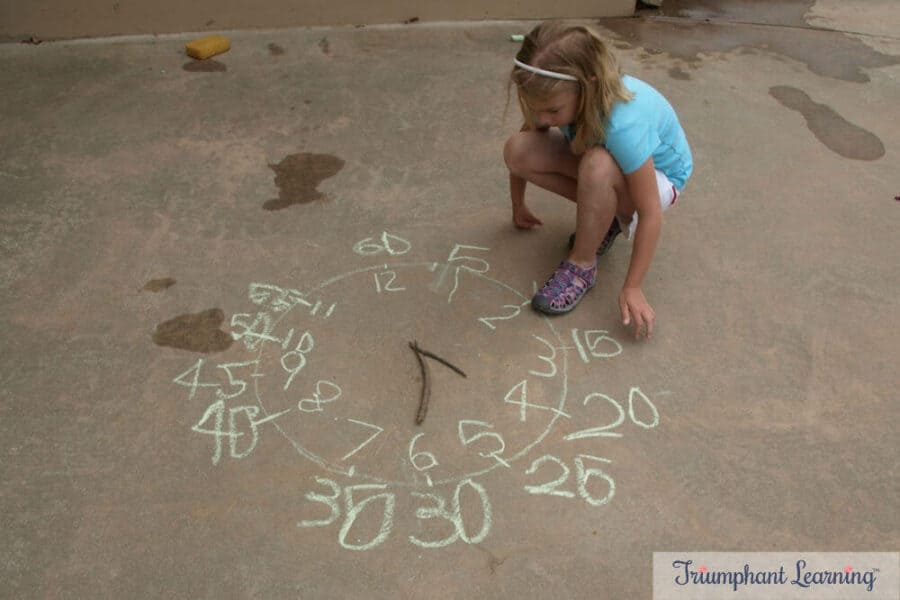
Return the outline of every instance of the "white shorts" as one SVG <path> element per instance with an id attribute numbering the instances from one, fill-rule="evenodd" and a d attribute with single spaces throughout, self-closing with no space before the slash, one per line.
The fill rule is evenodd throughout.
<path id="1" fill-rule="evenodd" d="M 674 184 L 669 180 L 665 174 L 658 170 L 655 171 L 658 186 L 660 203 L 663 213 L 676 202 L 678 196 L 678 192 Z M 630 223 L 627 227 L 619 220 L 620 227 L 627 237 L 627 239 L 631 240 L 637 227 L 638 219 L 637 211 L 635 212 Z"/>

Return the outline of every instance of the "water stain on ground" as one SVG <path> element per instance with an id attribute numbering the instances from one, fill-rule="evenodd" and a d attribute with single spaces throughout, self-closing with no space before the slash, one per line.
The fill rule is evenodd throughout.
<path id="1" fill-rule="evenodd" d="M 279 198 L 265 201 L 263 208 L 267 210 L 280 210 L 296 204 L 304 204 L 326 197 L 316 188 L 322 181 L 337 174 L 345 164 L 343 160 L 328 154 L 300 153 L 286 156 L 280 163 L 268 165 L 275 173 L 275 183 L 279 190 Z"/>
<path id="2" fill-rule="evenodd" d="M 679 67 L 673 67 L 668 70 L 669 76 L 674 79 L 683 80 L 691 80 L 690 74 L 685 71 Z"/>
<path id="3" fill-rule="evenodd" d="M 900 57 L 882 54 L 866 45 L 860 40 L 842 33 L 802 27 L 707 22 L 702 21 L 643 18 L 611 18 L 598 20 L 599 25 L 614 32 L 621 41 L 643 48 L 650 52 L 660 50 L 690 65 L 699 66 L 702 54 L 725 53 L 738 49 L 749 49 L 774 53 L 806 64 L 811 71 L 819 75 L 846 81 L 864 83 L 870 79 L 864 70 L 900 64 Z"/>
<path id="4" fill-rule="evenodd" d="M 797 111 L 806 119 L 807 126 L 816 137 L 832 151 L 846 158 L 857 160 L 877 160 L 885 154 L 884 144 L 876 135 L 848 121 L 827 105 L 814 102 L 804 91 L 788 86 L 773 86 L 769 91 L 771 95 L 787 108 Z"/>
<path id="5" fill-rule="evenodd" d="M 176 283 L 175 279 L 167 277 L 168 278 L 161 278 L 149 280 L 143 287 L 141 291 L 160 292 L 172 286 Z"/>
<path id="6" fill-rule="evenodd" d="M 286 54 L 283 48 L 277 44 L 273 43 L 268 43 L 268 49 L 270 56 L 280 56 Z"/>
<path id="7" fill-rule="evenodd" d="M 793 27 L 807 26 L 805 16 L 815 4 L 815 0 L 767 0 L 763 3 L 759 0 L 666 0 L 656 14 L 680 18 L 725 20 L 733 22 L 745 22 Z"/>
<path id="8" fill-rule="evenodd" d="M 227 65 L 212 59 L 206 59 L 204 60 L 191 60 L 183 65 L 183 70 L 190 72 L 227 72 Z"/>
<path id="9" fill-rule="evenodd" d="M 224 314 L 221 309 L 215 308 L 203 311 L 199 313 L 181 315 L 158 325 L 153 335 L 153 340 L 157 345 L 203 353 L 222 352 L 231 346 L 233 339 L 230 334 L 221 330 L 221 326 L 224 321 Z"/>

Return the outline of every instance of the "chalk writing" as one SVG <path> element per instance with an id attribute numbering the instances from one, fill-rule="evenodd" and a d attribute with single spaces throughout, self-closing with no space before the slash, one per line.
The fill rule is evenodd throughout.
<path id="1" fill-rule="evenodd" d="M 288 372 L 289 376 L 284 385 L 283 389 L 287 390 L 295 377 L 307 364 L 307 355 L 314 349 L 314 339 L 312 335 L 309 331 L 305 331 L 296 346 L 293 350 L 282 355 L 280 359 L 280 363 L 284 370 Z"/>
<path id="2" fill-rule="evenodd" d="M 224 429 L 225 404 L 223 400 L 218 400 L 209 406 L 198 423 L 193 426 L 192 431 L 213 436 L 215 443 L 212 460 L 213 465 L 218 465 L 222 455 L 223 438 L 228 438 L 230 454 L 232 458 L 238 459 L 245 458 L 255 449 L 258 441 L 258 427 L 281 416 L 290 410 L 286 410 L 255 421 L 260 409 L 256 406 L 242 406 L 228 409 L 228 430 Z M 250 429 L 250 440 L 243 450 L 238 449 L 238 438 L 244 436 L 243 432 L 238 431 L 236 416 L 240 413 L 245 413 Z M 204 424 L 211 419 L 214 421 L 211 428 L 205 428 Z"/>
<path id="3" fill-rule="evenodd" d="M 519 305 L 507 304 L 503 305 L 502 309 L 507 313 L 499 316 L 478 318 L 479 322 L 486 326 L 492 330 L 495 330 L 497 326 L 492 322 L 497 321 L 505 321 L 513 319 L 521 314 L 521 308 L 530 304 L 531 300 L 529 299 Z"/>
<path id="4" fill-rule="evenodd" d="M 329 509 L 329 515 L 326 519 L 312 520 L 302 520 L 298 522 L 298 526 L 303 527 L 309 527 L 328 526 L 335 522 L 340 516 L 340 507 L 337 501 L 340 497 L 341 493 L 341 488 L 337 483 L 330 479 L 319 477 L 315 477 L 316 482 L 323 486 L 329 487 L 331 491 L 331 495 L 324 495 L 309 490 L 305 495 L 308 500 L 326 505 Z"/>
<path id="5" fill-rule="evenodd" d="M 460 440 L 464 446 L 468 446 L 481 439 L 486 438 L 495 440 L 498 444 L 498 448 L 491 452 L 478 452 L 479 456 L 493 459 L 505 467 L 510 468 L 510 464 L 500 456 L 505 450 L 506 446 L 505 442 L 500 434 L 494 431 L 481 431 L 473 435 L 466 435 L 466 427 L 486 429 L 494 430 L 494 426 L 485 422 L 474 420 L 460 420 L 458 423 L 458 435 Z"/>
<path id="6" fill-rule="evenodd" d="M 414 448 L 417 440 L 426 434 L 420 433 L 414 436 L 411 440 L 408 447 L 408 454 L 410 462 L 416 470 L 425 473 L 426 481 L 429 487 L 434 486 L 431 477 L 425 472 L 439 465 L 435 455 L 429 452 L 414 452 Z M 416 461 L 421 458 L 426 461 L 424 464 Z"/>
<path id="7" fill-rule="evenodd" d="M 237 389 L 229 393 L 224 392 L 220 383 L 200 383 L 200 373 L 205 359 L 199 359 L 197 363 L 189 369 L 175 378 L 173 383 L 190 388 L 188 398 L 193 399 L 199 388 L 215 388 L 217 398 L 223 400 L 231 399 L 242 395 L 247 387 L 247 382 L 236 377 L 233 369 L 253 366 L 253 371 L 249 377 L 263 377 L 258 371 L 259 359 L 241 362 L 221 364 L 217 366 L 226 372 L 229 385 Z M 186 377 L 193 374 L 191 378 Z"/>
<path id="8" fill-rule="evenodd" d="M 623 347 L 619 342 L 610 336 L 606 330 L 590 330 L 580 333 L 578 329 L 571 329 L 571 335 L 580 358 L 585 363 L 589 363 L 590 357 L 601 358 L 609 358 L 617 356 L 623 352 Z M 604 351 L 599 348 L 601 344 L 612 345 L 612 351 Z"/>
<path id="9" fill-rule="evenodd" d="M 659 423 L 659 412 L 651 400 L 637 387 L 633 387 L 629 390 L 628 405 L 628 413 L 630 418 L 633 423 L 646 429 L 655 428 Z M 640 420 L 635 416 L 635 406 L 634 399 L 638 398 L 646 407 L 650 409 L 652 417 L 651 421 L 647 423 Z"/>
<path id="10" fill-rule="evenodd" d="M 527 400 L 528 380 L 523 380 L 508 391 L 504 398 L 504 402 L 520 406 L 520 420 L 524 423 L 527 419 L 527 409 L 530 408 L 537 410 L 548 411 L 561 416 L 569 418 L 571 416 L 557 408 L 530 403 Z"/>
<path id="11" fill-rule="evenodd" d="M 310 502 L 324 505 L 327 510 L 327 517 L 318 519 L 305 519 L 297 522 L 297 526 L 303 528 L 331 526 L 343 518 L 338 534 L 338 543 L 344 548 L 357 551 L 370 550 L 384 543 L 390 536 L 394 527 L 394 514 L 396 502 L 396 494 L 388 489 L 386 484 L 356 484 L 343 488 L 334 480 L 315 476 L 316 483 L 325 488 L 325 493 L 306 491 L 305 498 Z M 429 501 L 432 506 L 419 506 L 414 513 L 420 521 L 438 520 L 447 522 L 452 530 L 451 534 L 442 539 L 424 540 L 412 534 L 408 536 L 410 543 L 423 548 L 443 548 L 461 539 L 465 544 L 479 544 L 489 536 L 493 521 L 491 502 L 484 487 L 472 479 L 464 479 L 456 485 L 448 508 L 446 499 L 437 493 L 411 491 L 410 497 Z M 377 532 L 370 540 L 351 543 L 350 532 L 368 506 L 381 521 Z M 462 508 L 462 494 L 467 489 L 475 492 L 481 511 L 481 521 L 477 528 L 467 527 Z M 374 503 L 383 502 L 380 513 Z M 360 493 L 369 494 L 360 500 Z M 340 501 L 342 494 L 344 502 L 342 507 Z"/>
<path id="12" fill-rule="evenodd" d="M 248 297 L 256 305 L 268 308 L 277 313 L 283 313 L 299 305 L 309 309 L 312 316 L 316 316 L 324 304 L 322 300 L 310 301 L 305 294 L 294 288 L 285 289 L 272 284 L 260 283 L 250 283 Z M 325 318 L 330 317 L 336 305 L 332 303 L 323 314 Z"/>
<path id="13" fill-rule="evenodd" d="M 266 312 L 257 312 L 255 316 L 248 313 L 239 313 L 232 315 L 231 323 L 231 327 L 240 329 L 243 331 L 232 331 L 231 336 L 237 341 L 241 339 L 248 350 L 256 350 L 261 341 L 269 341 L 281 344 L 281 340 L 271 335 L 273 330 L 273 322 L 271 316 Z M 250 318 L 254 319 L 250 323 Z"/>
<path id="14" fill-rule="evenodd" d="M 361 501 L 354 498 L 354 492 L 385 490 L 387 486 L 383 484 L 359 484 L 348 486 L 343 490 L 344 500 L 344 520 L 340 528 L 338 538 L 339 544 L 346 549 L 361 551 L 373 548 L 384 542 L 390 534 L 393 524 L 393 518 L 395 502 L 395 495 L 389 492 L 370 495 Z M 323 504 L 329 508 L 329 515 L 326 519 L 312 520 L 302 520 L 298 522 L 298 527 L 311 527 L 328 526 L 340 519 L 341 509 L 338 500 L 341 495 L 341 487 L 331 479 L 316 477 L 316 482 L 330 489 L 331 495 L 307 492 L 305 496 L 310 501 Z M 365 508 L 372 503 L 383 499 L 382 521 L 377 534 L 367 542 L 359 544 L 353 544 L 348 541 L 349 534 L 356 520 Z"/>
<path id="15" fill-rule="evenodd" d="M 346 446 L 329 461 L 314 448 L 327 445 L 323 439 L 298 433 L 313 424 L 303 418 L 298 425 L 277 429 L 301 455 L 332 473 L 347 475 L 351 467 L 358 476 L 371 482 L 432 487 L 479 476 L 493 468 L 511 465 L 547 436 L 558 417 L 570 418 L 566 411 L 566 356 L 561 336 L 546 319 L 550 334 L 534 335 L 526 330 L 521 338 L 539 345 L 532 365 L 525 365 L 527 381 L 520 388 L 499 390 L 496 383 L 483 388 L 484 406 L 488 406 L 492 396 L 499 400 L 505 396 L 516 412 L 501 420 L 480 419 L 497 430 L 471 425 L 464 427 L 464 438 L 477 437 L 447 473 L 443 464 L 422 470 L 389 466 L 399 476 L 385 477 L 370 470 L 379 464 L 365 452 L 380 442 L 386 448 L 408 452 L 409 437 L 395 446 L 396 436 L 381 436 L 383 424 L 368 427 L 358 424 L 373 421 L 364 417 L 354 424 L 353 407 L 360 404 L 338 394 L 342 361 L 356 361 L 363 357 L 353 354 L 366 348 L 362 343 L 335 357 L 328 348 L 328 340 L 297 322 L 293 311 L 278 313 L 273 309 L 292 301 L 299 310 L 298 293 L 293 287 L 259 283 L 252 289 L 256 306 L 267 311 L 271 324 L 251 311 L 235 319 L 235 335 L 258 350 L 262 365 L 287 374 L 275 383 L 251 378 L 255 366 L 232 367 L 234 384 L 221 384 L 225 396 L 241 391 L 240 383 L 265 382 L 266 386 L 246 386 L 255 394 L 261 408 L 271 401 L 269 413 L 294 406 L 300 415 L 329 414 L 348 425 Z M 346 306 L 359 307 L 366 298 L 380 298 L 389 309 L 391 296 L 413 291 L 416 284 L 442 277 L 446 287 L 439 293 L 454 302 L 471 286 L 474 292 L 486 285 L 510 298 L 496 304 L 512 308 L 484 317 L 485 322 L 468 327 L 483 336 L 509 322 L 513 313 L 519 312 L 531 300 L 513 288 L 488 276 L 491 266 L 483 254 L 489 249 L 478 245 L 450 244 L 446 262 L 400 262 L 375 264 L 333 277 L 310 289 L 308 298 L 323 297 L 328 286 L 338 284 L 355 296 Z M 406 245 L 387 237 L 373 238 L 365 242 L 379 247 L 382 255 L 405 251 Z M 423 439 L 416 440 L 412 452 L 417 467 L 429 466 L 425 451 Z M 499 430 L 512 420 L 523 421 L 529 426 L 517 428 L 511 437 Z M 303 386 L 297 397 L 288 399 L 302 380 L 318 386 L 318 390 Z M 182 381 L 190 385 L 194 372 L 182 376 Z M 639 411 L 640 419 L 650 422 L 645 411 Z M 375 252 L 376 247 L 359 247 L 366 252 Z M 435 308 L 446 311 L 440 301 Z M 545 396 L 550 389 L 556 399 Z M 207 383 L 201 375 L 197 383 Z"/>
<path id="16" fill-rule="evenodd" d="M 572 419 L 572 400 L 583 410 L 576 425 L 558 435 L 565 441 L 623 438 L 624 434 L 659 427 L 660 411 L 637 385 L 629 389 L 627 403 L 600 389 L 575 400 L 569 396 L 567 365 L 617 357 L 624 346 L 604 329 L 558 329 L 547 319 L 526 311 L 531 298 L 490 276 L 489 247 L 452 243 L 444 261 L 390 262 L 386 259 L 411 253 L 412 243 L 387 231 L 355 242 L 353 254 L 381 262 L 335 276 L 303 292 L 298 285 L 254 282 L 247 289 L 252 308 L 230 318 L 235 348 L 254 352 L 252 359 L 223 362 L 212 369 L 201 358 L 173 380 L 191 400 L 198 397 L 210 404 L 191 430 L 211 439 L 212 463 L 251 456 L 260 443 L 266 422 L 283 435 L 302 456 L 330 473 L 353 479 L 348 483 L 317 476 L 306 495 L 297 527 L 331 527 L 341 548 L 362 552 L 383 546 L 392 536 L 421 548 L 443 548 L 455 543 L 480 544 L 491 534 L 493 507 L 485 487 L 476 479 L 500 467 L 511 470 L 521 458 L 526 494 L 571 499 L 597 508 L 613 501 L 617 484 L 609 472 L 611 460 L 587 453 L 563 458 L 533 450 L 548 437 L 558 418 Z M 433 382 L 458 399 L 455 432 L 444 414 L 414 435 L 404 424 L 372 424 L 365 414 L 393 415 L 392 387 L 355 399 L 349 385 L 342 391 L 342 373 L 365 360 L 382 342 L 404 344 L 405 334 L 391 342 L 392 315 L 388 312 L 369 336 L 359 331 L 354 344 L 342 344 L 334 354 L 326 333 L 344 322 L 318 328 L 306 324 L 308 317 L 330 317 L 339 305 L 328 301 L 327 287 L 337 283 L 342 295 L 341 310 L 363 310 L 375 303 L 386 312 L 405 293 L 417 294 L 416 285 L 426 285 L 438 295 L 424 297 L 419 327 L 430 327 L 440 354 L 450 346 L 479 351 L 465 366 L 473 381 L 459 380 L 446 389 L 444 378 Z M 519 374 L 492 379 L 489 369 L 497 364 L 490 355 L 498 340 L 515 346 Z M 403 499 L 414 511 L 415 529 L 398 532 L 394 514 Z M 401 366 L 386 360 L 386 375 L 415 379 L 405 359 Z M 469 303 L 487 307 L 473 319 Z M 536 322 L 548 327 L 549 334 L 531 330 Z M 522 355 L 521 348 L 535 347 L 534 355 Z M 254 396 L 258 406 L 249 406 L 247 395 Z M 419 347 L 416 356 L 433 356 Z M 346 323 L 367 323 L 364 316 Z M 296 410 L 294 419 L 280 417 Z M 407 327 L 411 320 L 405 318 L 398 326 Z"/>
<path id="17" fill-rule="evenodd" d="M 324 410 L 321 405 L 333 402 L 342 396 L 342 390 L 338 385 L 332 382 L 325 380 L 319 380 L 316 384 L 313 398 L 304 398 L 299 401 L 297 406 L 300 411 L 305 412 L 321 412 Z M 323 390 L 327 390 L 330 395 L 326 395 Z"/>
<path id="18" fill-rule="evenodd" d="M 348 464 L 379 442 L 389 448 L 397 437 L 381 435 L 383 427 L 350 418 L 356 402 L 347 402 L 333 373 L 341 373 L 324 340 L 320 346 L 317 334 L 297 322 L 307 310 L 312 316 L 331 315 L 338 305 L 326 302 L 325 288 L 337 282 L 347 282 L 353 275 L 365 273 L 369 286 L 353 287 L 352 295 L 367 292 L 387 302 L 389 296 L 412 290 L 417 282 L 440 276 L 447 287 L 441 292 L 450 304 L 468 292 L 469 285 L 476 291 L 486 285 L 502 293 L 493 314 L 482 315 L 478 325 L 468 325 L 472 331 L 495 331 L 520 318 L 530 299 L 508 285 L 487 276 L 491 269 L 487 247 L 478 244 L 450 243 L 443 261 L 399 262 L 374 265 L 333 277 L 307 290 L 298 285 L 256 280 L 247 286 L 247 296 L 254 309 L 232 315 L 232 337 L 241 348 L 257 353 L 252 360 L 236 360 L 219 365 L 218 378 L 201 361 L 177 377 L 175 383 L 187 388 L 190 399 L 213 391 L 217 400 L 247 404 L 242 400 L 252 393 L 262 412 L 252 418 L 244 412 L 234 413 L 240 428 L 233 433 L 240 454 L 251 440 L 248 423 L 291 406 L 304 418 L 284 428 L 277 423 L 273 427 L 288 439 L 300 455 L 334 473 L 348 474 Z M 403 471 L 396 484 L 417 486 L 423 479 L 430 485 L 452 483 L 484 473 L 486 463 L 507 468 L 547 436 L 557 417 L 566 415 L 565 355 L 559 333 L 545 320 L 552 336 L 524 334 L 542 346 L 533 365 L 524 366 L 531 381 L 508 392 L 503 383 L 485 388 L 484 407 L 504 395 L 517 411 L 502 418 L 506 423 L 490 418 L 463 425 L 463 462 L 453 461 L 454 468 L 446 480 L 437 481 L 436 472 L 444 476 L 444 465 L 408 475 L 411 470 Z M 346 446 L 334 456 L 330 451 L 320 456 L 311 446 L 334 447 L 300 432 L 314 424 L 306 415 L 331 414 L 334 421 L 348 422 Z M 411 253 L 414 245 L 394 232 L 383 231 L 354 243 L 353 253 L 366 257 L 396 257 Z M 530 426 L 516 428 L 514 434 L 501 434 L 501 427 L 517 417 Z M 220 440 L 226 456 L 230 443 L 228 419 L 223 417 Z M 419 455 L 424 441 L 419 439 L 413 453 L 417 466 L 427 465 L 426 454 Z M 389 481 L 361 466 L 360 477 L 380 483 Z M 215 411 L 198 428 L 214 431 Z M 641 406 L 636 411 L 641 422 L 652 423 L 652 417 Z M 561 395 L 549 406 L 546 390 L 558 391 Z M 536 384 L 533 378 L 547 379 L 558 378 L 558 382 Z M 443 443 L 444 437 L 428 438 L 433 443 Z M 376 464 L 365 456 L 364 465 Z M 395 449 L 403 452 L 403 439 Z M 362 306 L 355 300 L 346 307 Z M 326 455 L 336 457 L 330 462 L 322 457 Z M 420 268 L 425 274 L 408 273 Z M 462 310 L 452 309 L 449 314 L 456 315 Z M 550 416 L 541 420 L 536 413 Z M 385 398 L 375 398 L 376 405 Z"/>
<path id="19" fill-rule="evenodd" d="M 622 437 L 622 433 L 613 432 L 608 430 L 613 429 L 621 425 L 625 420 L 625 412 L 621 405 L 614 399 L 602 393 L 592 393 L 584 398 L 584 406 L 596 399 L 603 399 L 613 406 L 617 413 L 617 417 L 609 424 L 597 427 L 582 430 L 566 436 L 565 440 L 570 441 L 584 438 L 595 437 Z"/>
<path id="20" fill-rule="evenodd" d="M 459 532 L 460 528 L 457 523 L 452 512 L 447 511 L 445 499 L 437 494 L 429 493 L 412 492 L 413 496 L 418 498 L 427 499 L 433 501 L 434 505 L 430 507 L 419 507 L 416 512 L 417 518 L 421 520 L 436 519 L 442 519 L 450 522 L 453 531 L 451 535 L 441 540 L 427 541 L 422 540 L 413 535 L 409 535 L 409 541 L 418 546 L 424 548 L 441 548 L 449 545 L 455 542 L 460 537 Z"/>
<path id="21" fill-rule="evenodd" d="M 492 509 L 487 493 L 483 486 L 470 479 L 465 479 L 456 486 L 452 499 L 451 510 L 447 512 L 445 499 L 433 493 L 424 493 L 412 492 L 413 496 L 434 501 L 434 506 L 417 508 L 416 517 L 423 520 L 432 519 L 441 519 L 450 522 L 454 528 L 453 534 L 442 540 L 430 541 L 424 541 L 412 535 L 408 536 L 411 543 L 424 548 L 438 548 L 447 546 L 460 539 L 467 544 L 478 544 L 485 540 L 492 526 Z M 461 510 L 460 496 L 464 487 L 468 487 L 476 492 L 481 503 L 482 515 L 481 527 L 475 535 L 469 535 L 466 529 Z"/>
<path id="22" fill-rule="evenodd" d="M 288 332 L 286 336 L 281 340 L 281 344 L 282 350 L 286 350 L 290 345 L 291 341 L 293 340 L 293 336 L 295 332 L 294 328 L 291 328 Z"/>
<path id="23" fill-rule="evenodd" d="M 612 463 L 608 459 L 586 455 L 578 455 L 574 460 L 576 467 L 576 474 L 577 484 L 576 489 L 584 501 L 593 506 L 599 506 L 604 505 L 611 501 L 615 493 L 616 488 L 614 480 L 602 470 L 598 468 L 585 468 L 584 460 L 592 460 L 605 463 Z M 587 491 L 587 482 L 590 477 L 599 477 L 607 483 L 608 487 L 607 493 L 603 496 L 599 498 L 594 497 Z"/>
<path id="24" fill-rule="evenodd" d="M 481 274 L 487 273 L 490 268 L 489 263 L 483 259 L 465 255 L 460 255 L 458 251 L 463 250 L 489 251 L 491 249 L 485 247 L 456 244 L 452 250 L 447 260 L 447 264 L 454 267 L 454 281 L 453 286 L 448 296 L 448 303 L 452 302 L 453 297 L 457 291 L 459 286 L 459 275 L 461 270 L 465 270 L 472 273 Z"/>
<path id="25" fill-rule="evenodd" d="M 353 248 L 354 253 L 364 256 L 374 256 L 385 253 L 391 256 L 403 255 L 410 251 L 412 245 L 409 241 L 383 231 L 377 242 L 371 237 L 366 238 L 356 243 Z"/>
<path id="26" fill-rule="evenodd" d="M 406 290 L 406 287 L 394 287 L 394 282 L 397 277 L 397 272 L 390 270 L 377 273 L 372 273 L 375 281 L 376 289 L 379 294 L 383 292 L 397 292 Z"/>
<path id="27" fill-rule="evenodd" d="M 383 484 L 359 484 L 346 487 L 344 491 L 345 509 L 345 520 L 339 532 L 339 542 L 342 547 L 352 550 L 366 550 L 376 547 L 387 539 L 393 526 L 393 518 L 395 502 L 395 497 L 393 493 L 374 494 L 357 503 L 353 496 L 354 491 L 384 490 L 387 486 Z M 359 514 L 370 504 L 378 500 L 384 500 L 384 505 L 381 524 L 378 533 L 368 542 L 361 544 L 351 544 L 347 540 L 350 531 Z"/>
<path id="28" fill-rule="evenodd" d="M 323 305 L 322 300 L 318 300 L 313 304 L 302 301 L 300 303 L 306 306 L 310 307 L 309 315 L 316 316 Z M 324 317 L 327 318 L 331 316 L 336 305 L 337 304 L 331 304 L 324 314 Z"/>
<path id="29" fill-rule="evenodd" d="M 217 390 L 217 397 L 222 400 L 226 400 L 235 398 L 243 394 L 246 391 L 248 384 L 246 380 L 236 378 L 233 369 L 248 367 L 253 367 L 253 371 L 249 376 L 255 378 L 264 376 L 258 372 L 259 359 L 246 361 L 222 364 L 216 366 L 225 371 L 229 381 L 229 385 L 233 386 L 237 390 L 230 393 L 225 393 L 221 388 Z"/>
<path id="30" fill-rule="evenodd" d="M 584 460 L 591 460 L 606 463 L 611 463 L 608 459 L 581 454 L 574 459 L 576 470 L 576 490 L 578 494 L 584 501 L 593 506 L 601 506 L 611 501 L 615 493 L 615 481 L 601 469 L 596 467 L 590 468 L 585 467 Z M 531 466 L 525 473 L 529 475 L 536 473 L 542 464 L 551 462 L 561 467 L 562 475 L 556 479 L 540 485 L 527 485 L 524 489 L 531 494 L 543 494 L 571 498 L 575 496 L 571 491 L 557 489 L 567 482 L 570 470 L 563 461 L 552 455 L 545 455 L 533 461 Z M 607 490 L 605 495 L 598 498 L 592 495 L 587 488 L 588 482 L 591 477 L 599 478 L 607 484 Z"/>
<path id="31" fill-rule="evenodd" d="M 267 307 L 277 312 L 283 312 L 292 308 L 302 297 L 302 293 L 295 289 L 290 289 L 286 290 L 275 285 L 262 283 L 250 283 L 248 291 L 248 296 L 251 302 L 259 306 Z"/>
<path id="32" fill-rule="evenodd" d="M 614 408 L 617 416 L 608 424 L 596 427 L 581 430 L 567 435 L 564 439 L 568 441 L 594 437 L 614 437 L 621 438 L 623 434 L 611 431 L 625 422 L 625 410 L 619 402 L 607 395 L 600 393 L 591 393 L 584 398 L 583 404 L 587 406 L 589 402 L 600 399 L 605 401 Z M 655 428 L 659 423 L 659 412 L 651 400 L 636 386 L 629 389 L 628 402 L 628 415 L 632 423 L 646 429 Z M 635 414 L 635 399 L 650 411 L 651 419 L 647 422 L 638 419 Z"/>
<path id="33" fill-rule="evenodd" d="M 543 361 L 549 364 L 549 370 L 545 372 L 529 370 L 529 374 L 532 375 L 546 378 L 555 377 L 558 371 L 555 360 L 557 353 L 557 349 L 551 343 L 539 336 L 535 335 L 533 337 L 546 346 L 550 351 L 550 356 L 539 355 L 538 358 Z"/>
<path id="34" fill-rule="evenodd" d="M 186 371 L 178 375 L 173 381 L 176 384 L 190 388 L 188 398 L 193 399 L 198 389 L 203 387 L 220 388 L 220 384 L 216 383 L 200 383 L 200 371 L 204 362 L 204 359 L 199 359 L 196 364 Z M 185 378 L 193 372 L 193 377 L 189 380 Z"/>
<path id="35" fill-rule="evenodd" d="M 547 462 L 555 462 L 560 468 L 562 473 L 558 479 L 539 485 L 526 485 L 525 490 L 532 494 L 542 494 L 560 496 L 569 498 L 574 497 L 574 492 L 556 489 L 566 482 L 570 473 L 570 469 L 563 461 L 556 457 L 551 455 L 545 455 L 532 462 L 532 464 L 526 472 L 526 475 L 531 475 L 537 472 L 541 465 Z"/>
<path id="36" fill-rule="evenodd" d="M 378 435 L 384 431 L 381 427 L 364 422 L 352 419 L 345 419 L 348 421 L 367 428 L 378 430 L 368 438 L 365 441 L 340 459 L 344 461 L 358 452 L 375 439 Z"/>

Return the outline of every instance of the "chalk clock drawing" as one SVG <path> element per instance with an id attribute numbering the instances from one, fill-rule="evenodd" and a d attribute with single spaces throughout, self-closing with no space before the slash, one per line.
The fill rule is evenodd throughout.
<path id="1" fill-rule="evenodd" d="M 278 431 L 299 456 L 318 465 L 322 471 L 304 495 L 320 518 L 299 519 L 299 527 L 322 527 L 340 523 L 339 543 L 350 550 L 365 550 L 380 545 L 391 535 L 396 494 L 404 493 L 421 501 L 416 518 L 446 520 L 452 524 L 453 535 L 432 541 L 409 535 L 409 542 L 430 549 L 460 541 L 477 544 L 490 532 L 492 505 L 481 479 L 494 470 L 516 469 L 537 479 L 523 489 L 528 493 L 580 499 L 592 507 L 607 504 L 615 494 L 615 480 L 607 473 L 609 459 L 581 453 L 568 461 L 536 451 L 561 421 L 568 422 L 563 439 L 570 441 L 594 437 L 621 437 L 620 426 L 654 429 L 660 421 L 655 404 L 637 387 L 632 387 L 624 403 L 598 391 L 576 401 L 579 407 L 603 406 L 609 422 L 583 429 L 572 425 L 568 384 L 569 361 L 608 359 L 622 353 L 622 345 L 605 331 L 558 330 L 558 323 L 529 309 L 530 296 L 492 277 L 487 247 L 453 243 L 439 260 L 415 261 L 412 243 L 386 231 L 353 245 L 361 265 L 309 287 L 255 281 L 247 287 L 251 310 L 231 315 L 231 335 L 244 351 L 244 360 L 208 365 L 203 358 L 173 380 L 188 389 L 188 399 L 204 397 L 211 401 L 191 429 L 212 439 L 212 464 L 251 455 L 264 432 Z M 350 532 L 357 518 L 373 512 L 382 525 L 370 540 L 354 541 Z M 464 377 L 434 360 L 424 375 L 412 343 L 458 367 Z M 462 521 L 461 497 L 480 503 L 482 522 L 473 524 Z M 423 375 L 428 379 L 430 398 L 426 419 L 417 425 Z"/>

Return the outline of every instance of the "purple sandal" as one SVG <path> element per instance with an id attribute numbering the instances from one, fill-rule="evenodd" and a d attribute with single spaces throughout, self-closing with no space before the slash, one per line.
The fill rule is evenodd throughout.
<path id="1" fill-rule="evenodd" d="M 568 261 L 563 261 L 551 277 L 532 299 L 532 307 L 536 310 L 548 314 L 562 314 L 571 311 L 578 303 L 587 291 L 594 287 L 596 280 L 596 265 L 590 268 L 584 269 Z"/>

